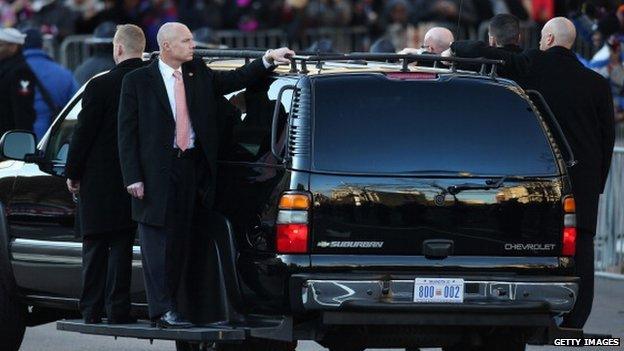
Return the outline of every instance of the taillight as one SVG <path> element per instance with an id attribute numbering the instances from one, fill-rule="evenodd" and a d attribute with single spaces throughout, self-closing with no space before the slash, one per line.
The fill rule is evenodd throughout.
<path id="1" fill-rule="evenodd" d="M 564 219 L 564 226 L 562 236 L 562 256 L 574 256 L 576 248 L 577 232 L 576 226 L 575 201 L 572 196 L 567 196 L 563 199 Z"/>
<path id="2" fill-rule="evenodd" d="M 310 197 L 308 194 L 296 193 L 283 194 L 280 199 L 276 225 L 276 249 L 278 253 L 306 253 L 308 250 L 309 224 L 309 219 L 308 212 L 310 208 Z"/>

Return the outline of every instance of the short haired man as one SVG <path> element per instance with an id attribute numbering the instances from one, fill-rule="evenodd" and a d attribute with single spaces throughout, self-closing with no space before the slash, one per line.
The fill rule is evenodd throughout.
<path id="1" fill-rule="evenodd" d="M 510 51 L 517 52 L 521 52 L 522 50 L 519 45 L 520 43 L 520 22 L 518 18 L 509 14 L 498 14 L 491 19 L 488 27 L 489 29 L 489 44 L 490 46 L 503 48 Z"/>
<path id="2" fill-rule="evenodd" d="M 594 249 L 593 240 L 596 229 L 599 194 L 603 193 L 610 167 L 615 137 L 614 112 L 610 86 L 607 80 L 595 72 L 583 66 L 571 49 L 576 41 L 576 29 L 571 21 L 562 17 L 557 17 L 548 21 L 542 29 L 539 50 L 533 49 L 520 53 L 516 53 L 488 46 L 482 42 L 454 42 L 451 47 L 457 56 L 470 57 L 482 57 L 505 60 L 504 68 L 508 74 L 516 77 L 519 84 L 525 89 L 534 89 L 541 93 L 549 105 L 571 147 L 578 164 L 568 169 L 571 179 L 572 190 L 576 203 L 577 234 L 576 241 L 575 272 L 581 278 L 578 296 L 573 310 L 565 316 L 562 326 L 573 328 L 582 328 L 591 312 L 593 297 L 594 271 Z"/>
<path id="3" fill-rule="evenodd" d="M 66 167 L 67 185 L 70 191 L 79 196 L 79 214 L 83 241 L 83 290 L 80 303 L 80 308 L 86 323 L 99 323 L 105 307 L 108 323 L 115 324 L 132 322 L 136 320 L 130 316 L 130 291 L 132 251 L 136 228 L 131 218 L 130 199 L 123 183 L 117 145 L 117 121 L 119 98 L 123 77 L 128 73 L 143 65 L 142 56 L 145 46 L 145 37 L 142 30 L 133 24 L 118 25 L 113 41 L 113 55 L 116 65 L 112 70 L 91 80 L 83 92 L 82 107 L 69 149 Z"/>
<path id="4" fill-rule="evenodd" d="M 175 327 L 188 327 L 192 325 L 179 312 L 178 302 L 185 302 L 178 293 L 184 273 L 191 244 L 191 223 L 195 206 L 211 207 L 217 172 L 216 159 L 220 136 L 218 132 L 218 102 L 224 94 L 239 90 L 268 75 L 274 63 L 289 63 L 287 56 L 295 53 L 287 48 L 269 50 L 263 57 L 233 71 L 222 72 L 210 70 L 201 58 L 194 58 L 195 45 L 191 31 L 181 23 L 169 22 L 160 27 L 157 36 L 160 52 L 159 58 L 148 66 L 134 71 L 124 78 L 121 93 L 119 116 L 119 149 L 124 183 L 132 197 L 132 217 L 138 221 L 149 314 L 154 324 L 164 328 Z M 198 172 L 208 175 L 201 177 L 197 176 Z"/>
<path id="5" fill-rule="evenodd" d="M 0 136 L 9 130 L 14 129 L 32 130 L 36 115 L 34 107 L 34 98 L 35 78 L 32 71 L 26 62 L 22 53 L 22 49 L 25 41 L 26 35 L 13 28 L 0 28 L 0 107 Z"/>

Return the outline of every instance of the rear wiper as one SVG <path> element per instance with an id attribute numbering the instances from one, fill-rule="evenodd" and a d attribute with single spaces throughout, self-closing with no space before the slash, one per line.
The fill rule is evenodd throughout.
<path id="1" fill-rule="evenodd" d="M 503 184 L 506 179 L 510 178 L 507 176 L 503 176 L 503 177 L 488 179 L 485 182 L 485 184 L 471 183 L 466 183 L 457 185 L 453 185 L 446 188 L 447 193 L 451 195 L 455 195 L 465 190 L 488 190 L 500 188 Z"/>

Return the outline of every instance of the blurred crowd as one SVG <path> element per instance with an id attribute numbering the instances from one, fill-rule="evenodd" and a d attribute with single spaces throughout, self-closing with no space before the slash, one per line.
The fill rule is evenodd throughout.
<path id="1" fill-rule="evenodd" d="M 450 39 L 475 38 L 480 28 L 497 14 L 512 14 L 531 27 L 532 32 L 537 34 L 545 22 L 556 16 L 565 16 L 572 20 L 577 30 L 579 43 L 591 49 L 578 57 L 584 64 L 610 80 L 618 120 L 624 120 L 624 53 L 621 43 L 624 39 L 624 0 L 357 0 L 0 0 L 0 27 L 18 29 L 29 36 L 12 41 L 22 45 L 16 52 L 23 56 L 34 74 L 33 83 L 21 90 L 25 92 L 34 87 L 36 111 L 34 130 L 39 138 L 45 133 L 53 115 L 67 102 L 76 89 L 95 74 L 113 68 L 112 39 L 117 23 L 139 24 L 147 36 L 147 51 L 156 50 L 156 33 L 163 23 L 173 21 L 185 23 L 193 31 L 196 41 L 214 44 L 214 30 L 230 30 L 249 32 L 271 29 L 283 30 L 293 42 L 311 28 L 366 28 L 368 44 L 359 49 L 375 52 L 398 52 L 407 47 L 427 48 L 425 33 L 434 26 L 446 28 Z M 42 36 L 52 37 L 57 46 L 66 37 L 74 34 L 89 34 L 86 44 L 91 46 L 89 58 L 71 72 L 57 64 L 42 45 Z M 319 40 L 306 50 L 336 51 L 329 40 Z M 10 65 L 6 58 L 14 55 L 0 45 L 0 59 Z"/>
<path id="2" fill-rule="evenodd" d="M 510 13 L 522 20 L 531 20 L 540 25 L 555 16 L 571 16 L 588 26 L 585 36 L 591 39 L 591 26 L 601 21 L 601 30 L 612 31 L 619 23 L 611 16 L 621 1 L 605 0 L 582 1 L 578 0 L 0 0 L 0 20 L 3 27 L 34 26 L 60 39 L 68 35 L 91 33 L 102 22 L 130 23 L 140 25 L 147 35 L 149 49 L 155 49 L 155 33 L 162 23 L 175 20 L 187 24 L 191 30 L 202 27 L 248 31 L 281 28 L 294 38 L 308 28 L 365 26 L 373 39 L 385 34 L 412 30 L 423 23 L 442 23 L 450 29 L 458 26 L 468 32 L 475 32 L 481 23 L 500 13 Z"/>

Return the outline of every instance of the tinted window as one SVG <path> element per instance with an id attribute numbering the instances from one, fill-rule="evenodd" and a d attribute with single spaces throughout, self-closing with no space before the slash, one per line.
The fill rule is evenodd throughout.
<path id="1" fill-rule="evenodd" d="M 426 81 L 401 81 L 371 75 L 348 78 L 319 78 L 314 85 L 314 166 L 315 170 L 370 173 L 402 173 L 435 171 L 466 172 L 485 175 L 550 175 L 558 173 L 553 154 L 541 125 L 526 101 L 510 90 L 501 86 L 458 79 L 448 82 Z"/>
<path id="2" fill-rule="evenodd" d="M 63 164 L 66 162 L 69 146 L 77 120 L 78 115 L 81 110 L 81 99 L 78 99 L 72 107 L 67 112 L 64 118 L 60 123 L 60 125 L 56 122 L 49 137 L 45 151 L 45 159 L 54 163 Z"/>

